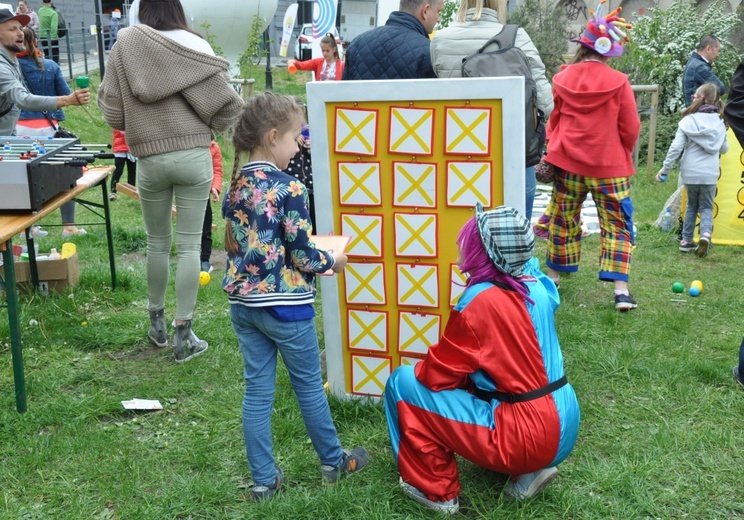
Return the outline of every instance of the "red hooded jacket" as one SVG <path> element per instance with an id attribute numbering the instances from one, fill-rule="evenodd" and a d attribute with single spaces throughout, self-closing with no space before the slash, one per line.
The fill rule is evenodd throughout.
<path id="1" fill-rule="evenodd" d="M 223 177 L 222 156 L 220 148 L 216 141 L 212 140 L 210 146 L 210 152 L 212 157 L 213 171 L 213 178 L 211 186 L 211 189 L 215 189 L 221 193 L 222 183 Z"/>
<path id="2" fill-rule="evenodd" d="M 112 148 L 114 153 L 121 152 L 129 152 L 129 148 L 126 141 L 125 136 L 125 132 L 114 129 L 113 132 L 113 143 Z"/>
<path id="3" fill-rule="evenodd" d="M 635 172 L 631 155 L 640 131 L 640 122 L 633 92 L 627 76 L 598 61 L 584 61 L 576 64 L 565 66 L 553 79 L 554 109 L 549 119 L 548 136 L 548 153 L 545 159 L 550 163 L 572 173 L 595 178 L 631 177 Z"/>

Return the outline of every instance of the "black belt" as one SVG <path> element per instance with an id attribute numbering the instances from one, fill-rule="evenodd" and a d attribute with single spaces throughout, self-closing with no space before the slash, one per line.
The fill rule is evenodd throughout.
<path id="1" fill-rule="evenodd" d="M 7 109 L 1 112 L 0 113 L 0 117 L 2 117 L 8 114 L 13 109 L 15 105 L 14 104 L 10 104 L 12 105 Z"/>
<path id="2" fill-rule="evenodd" d="M 534 400 L 549 394 L 562 387 L 567 384 L 567 380 L 566 375 L 553 382 L 545 386 L 532 391 L 517 394 L 509 393 L 504 393 L 497 391 L 488 391 L 476 388 L 474 395 L 483 400 L 489 401 L 493 399 L 509 403 L 516 403 Z"/>

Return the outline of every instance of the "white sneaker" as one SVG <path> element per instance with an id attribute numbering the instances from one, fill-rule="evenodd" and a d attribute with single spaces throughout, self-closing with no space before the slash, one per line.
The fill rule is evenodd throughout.
<path id="1" fill-rule="evenodd" d="M 510 480 L 507 484 L 504 489 L 507 495 L 517 499 L 527 499 L 532 498 L 544 490 L 547 485 L 558 475 L 558 470 L 554 467 L 550 467 L 531 473 L 520 475 L 516 481 Z"/>
<path id="2" fill-rule="evenodd" d="M 425 494 L 413 486 L 403 481 L 402 476 L 399 481 L 401 487 L 405 493 L 418 502 L 438 512 L 449 514 L 456 514 L 459 510 L 459 502 L 457 497 L 443 502 L 438 502 L 430 500 Z"/>

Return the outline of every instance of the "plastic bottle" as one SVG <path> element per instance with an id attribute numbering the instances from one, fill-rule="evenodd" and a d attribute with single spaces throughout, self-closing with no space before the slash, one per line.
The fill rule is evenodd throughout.
<path id="1" fill-rule="evenodd" d="M 48 259 L 51 260 L 57 260 L 61 259 L 61 255 L 57 252 L 56 248 L 52 248 L 50 254 L 48 255 Z"/>
<path id="2" fill-rule="evenodd" d="M 667 207 L 666 211 L 662 217 L 661 224 L 661 232 L 671 232 L 672 223 L 673 217 L 672 219 L 671 209 Z"/>

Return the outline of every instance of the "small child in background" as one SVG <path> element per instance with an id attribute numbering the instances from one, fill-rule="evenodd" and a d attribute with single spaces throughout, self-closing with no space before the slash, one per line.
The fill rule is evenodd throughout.
<path id="1" fill-rule="evenodd" d="M 310 137 L 309 127 L 307 124 L 306 106 L 301 98 L 297 96 L 291 97 L 295 102 L 303 111 L 304 117 L 301 134 L 298 140 L 299 150 L 297 154 L 292 158 L 284 172 L 296 178 L 306 187 L 309 198 L 309 209 L 313 228 L 317 229 L 314 200 L 311 156 Z"/>
<path id="2" fill-rule="evenodd" d="M 213 169 L 213 178 L 210 193 L 210 198 L 207 202 L 202 232 L 201 249 L 200 257 L 201 265 L 201 271 L 211 273 L 214 267 L 210 264 L 210 259 L 212 248 L 212 232 L 213 214 L 211 206 L 211 202 L 218 202 L 220 196 L 223 177 L 222 158 L 220 147 L 216 141 L 212 140 L 210 146 L 210 152 L 212 157 Z"/>
<path id="3" fill-rule="evenodd" d="M 113 129 L 113 144 L 112 146 L 115 158 L 115 169 L 111 181 L 111 187 L 109 195 L 109 200 L 114 201 L 117 199 L 117 193 L 116 186 L 120 179 L 123 173 L 125 164 L 127 168 L 127 183 L 135 187 L 136 179 L 136 159 L 131 153 L 126 141 L 125 132 Z"/>
<path id="4" fill-rule="evenodd" d="M 254 500 L 270 499 L 281 487 L 285 477 L 273 454 L 271 419 L 276 381 L 277 352 L 281 353 L 308 433 L 321 464 L 321 474 L 324 481 L 334 483 L 345 474 L 358 472 L 368 464 L 368 455 L 366 449 L 342 450 L 332 418 L 321 376 L 318 341 L 314 322 L 315 274 L 329 271 L 342 272 L 347 260 L 343 253 L 319 250 L 310 239 L 311 228 L 307 188 L 283 171 L 297 153 L 303 118 L 302 111 L 290 97 L 266 92 L 247 99 L 234 131 L 235 165 L 229 189 L 224 199 L 222 213 L 226 220 L 225 243 L 227 254 L 227 268 L 223 282 L 231 307 L 231 319 L 244 360 L 245 393 L 243 403 L 243 426 L 247 457 L 254 483 L 251 494 Z M 240 154 L 248 152 L 250 161 L 239 170 Z"/>
<path id="5" fill-rule="evenodd" d="M 723 105 L 717 85 L 710 83 L 705 83 L 698 88 L 693 97 L 693 103 L 682 112 L 683 117 L 662 167 L 655 177 L 660 183 L 672 168 L 681 154 L 679 165 L 680 177 L 685 187 L 687 202 L 679 251 L 684 252 L 694 251 L 698 257 L 703 258 L 708 254 L 713 228 L 713 208 L 717 182 L 720 170 L 720 154 L 728 152 L 726 128 L 723 118 Z M 698 244 L 694 242 L 693 236 L 698 213 L 700 217 L 700 236 Z"/>

